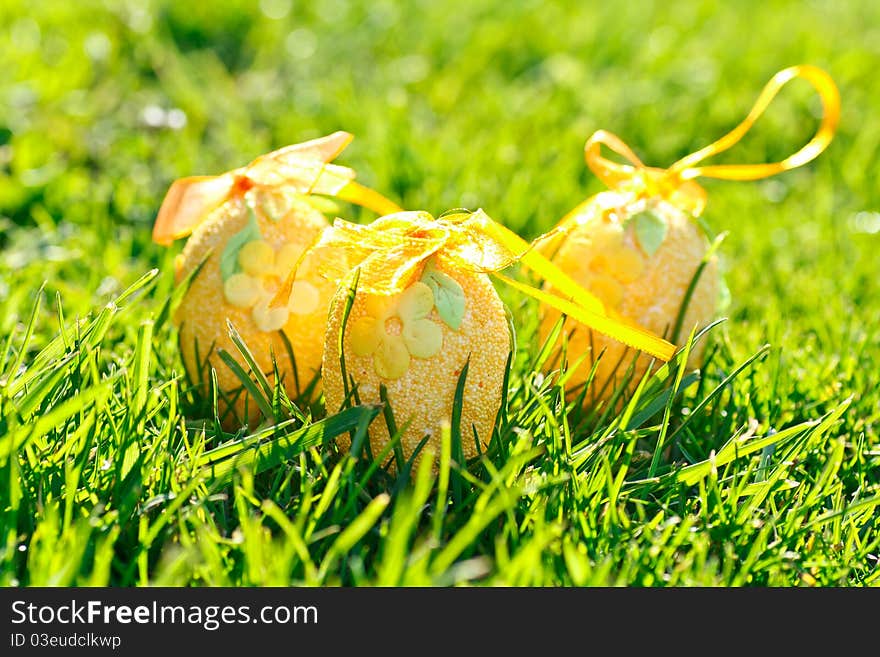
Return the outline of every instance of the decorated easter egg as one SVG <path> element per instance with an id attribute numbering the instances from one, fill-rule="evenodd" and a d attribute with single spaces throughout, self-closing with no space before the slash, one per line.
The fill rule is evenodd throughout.
<path id="1" fill-rule="evenodd" d="M 272 192 L 272 212 L 267 212 L 258 197 L 267 195 L 251 190 L 242 197 L 221 207 L 194 230 L 177 260 L 176 277 L 179 283 L 198 268 L 176 312 L 181 353 L 190 378 L 205 384 L 209 379 L 210 366 L 215 368 L 224 408 L 235 413 L 223 422 L 229 426 L 259 417 L 259 407 L 243 387 L 240 376 L 220 358 L 220 350 L 226 351 L 248 372 L 246 361 L 230 337 L 227 322 L 233 325 L 249 349 L 260 370 L 274 384 L 275 368 L 288 394 L 295 399 L 308 390 L 313 397 L 321 390 L 316 380 L 320 375 L 326 314 L 336 286 L 316 274 L 315 259 L 319 254 L 307 253 L 300 264 L 287 305 L 273 306 L 272 301 L 305 250 L 317 240 L 328 224 L 325 216 L 310 204 L 308 197 Z"/>
<path id="2" fill-rule="evenodd" d="M 433 453 L 440 454 L 442 425 L 452 420 L 455 395 L 460 376 L 467 364 L 460 419 L 463 455 L 468 459 L 487 449 L 500 406 L 506 365 L 511 343 L 504 307 L 487 275 L 455 268 L 432 259 L 427 261 L 420 275 L 401 292 L 388 295 L 357 292 L 346 323 L 342 342 L 346 372 L 356 384 L 360 402 L 381 402 L 380 387 L 384 385 L 397 427 L 402 433 L 400 444 L 407 459 L 426 436 Z M 343 286 L 332 300 L 324 347 L 323 378 L 327 409 L 339 409 L 347 395 L 341 368 L 338 336 L 342 329 L 348 289 Z M 372 453 L 378 455 L 391 438 L 386 422 L 379 418 L 368 428 Z M 350 448 L 346 437 L 339 441 L 343 449 Z"/>
<path id="3" fill-rule="evenodd" d="M 680 336 L 673 335 L 688 290 L 709 248 L 709 243 L 703 231 L 687 213 L 663 199 L 639 198 L 613 192 L 602 192 L 572 220 L 551 261 L 600 300 L 609 311 L 654 333 L 680 343 L 694 327 L 702 328 L 715 318 L 719 284 L 717 258 L 711 257 L 701 272 L 680 321 Z M 580 360 L 568 384 L 570 394 L 579 394 L 597 360 L 595 375 L 585 398 L 587 402 L 610 397 L 624 377 L 635 358 L 635 365 L 628 389 L 633 390 L 645 372 L 651 359 L 628 348 L 624 344 L 569 319 L 563 330 L 568 334 L 567 359 L 572 367 Z M 541 339 L 547 338 L 560 317 L 558 309 L 543 306 L 540 330 Z M 699 341 L 690 353 L 689 366 L 698 366 L 705 342 Z M 546 367 L 558 369 L 560 360 L 551 358 Z"/>
<path id="4" fill-rule="evenodd" d="M 809 65 L 788 67 L 772 76 L 746 117 L 735 128 L 714 142 L 682 158 L 665 169 L 646 166 L 629 146 L 611 132 L 598 129 L 586 142 L 584 152 L 587 165 L 609 189 L 586 200 L 567 215 L 554 230 L 542 237 L 541 250 L 550 254 L 553 264 L 599 300 L 594 310 L 602 310 L 650 334 L 667 336 L 678 344 L 693 330 L 709 324 L 715 317 L 720 287 L 718 264 L 697 221 L 706 206 L 707 192 L 695 181 L 701 177 L 741 181 L 765 178 L 804 165 L 819 155 L 832 140 L 840 115 L 840 97 L 835 83 L 825 71 Z M 821 124 L 811 140 L 791 156 L 775 163 L 702 165 L 705 160 L 725 151 L 743 138 L 783 86 L 800 77 L 815 87 L 822 104 Z M 627 350 L 625 339 L 620 342 L 574 322 L 567 352 L 569 364 L 580 362 L 568 383 L 567 393 L 579 393 L 595 363 L 595 376 L 585 398 L 589 402 L 608 398 L 619 386 L 636 354 Z M 540 333 L 548 337 L 560 314 L 557 305 L 545 303 Z M 645 372 L 649 361 L 643 356 L 635 362 L 629 388 L 635 388 Z M 698 366 L 705 346 L 698 342 L 689 354 L 688 366 Z M 571 296 L 571 290 L 563 290 L 548 279 L 548 288 L 561 297 Z M 602 146 L 610 149 L 626 161 L 608 159 L 602 154 Z M 549 368 L 559 367 L 559 358 L 549 361 Z"/>

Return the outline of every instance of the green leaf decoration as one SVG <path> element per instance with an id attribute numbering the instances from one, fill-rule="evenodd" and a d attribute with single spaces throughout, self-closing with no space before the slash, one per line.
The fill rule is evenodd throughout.
<path id="1" fill-rule="evenodd" d="M 641 247 L 648 256 L 652 256 L 658 250 L 666 236 L 668 228 L 666 220 L 655 212 L 648 210 L 633 216 L 630 220 L 634 226 L 635 235 Z"/>
<path id="2" fill-rule="evenodd" d="M 237 233 L 230 237 L 220 259 L 220 270 L 222 278 L 225 281 L 239 270 L 238 257 L 240 251 L 243 246 L 249 242 L 262 239 L 262 236 L 253 207 L 248 204 L 249 219 L 247 224 Z"/>
<path id="3" fill-rule="evenodd" d="M 429 264 L 425 269 L 421 281 L 431 288 L 434 296 L 434 304 L 441 319 L 453 330 L 458 330 L 463 320 L 465 305 L 465 294 L 459 283 L 447 275 L 437 270 Z"/>

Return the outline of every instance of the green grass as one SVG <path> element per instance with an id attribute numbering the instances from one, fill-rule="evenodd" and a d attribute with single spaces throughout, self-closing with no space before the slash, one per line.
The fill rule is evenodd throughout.
<path id="1" fill-rule="evenodd" d="M 303 3 L 263 0 L 264 16 L 253 3 L 81 2 L 6 0 L 0 19 L 0 366 L 0 585 L 528 584 L 533 585 L 867 585 L 880 583 L 880 313 L 878 168 L 880 87 L 875 84 L 880 6 L 875 2 L 544 3 L 540 2 Z M 361 180 L 413 209 L 479 207 L 531 239 L 600 186 L 582 163 L 583 141 L 600 126 L 620 134 L 648 164 L 663 166 L 713 140 L 737 123 L 772 73 L 795 63 L 814 63 L 831 72 L 844 99 L 840 130 L 829 150 L 808 166 L 758 183 L 709 182 L 708 224 L 729 234 L 721 248 L 732 298 L 726 321 L 708 332 L 709 356 L 700 376 L 664 367 L 621 412 L 565 411 L 558 378 L 541 376 L 534 302 L 501 288 L 516 325 L 518 344 L 491 450 L 466 468 L 456 462 L 459 427 L 445 435 L 439 477 L 424 468 L 391 476 L 369 459 L 338 455 L 333 438 L 348 431 L 357 445 L 380 408 L 357 407 L 335 416 L 270 399 L 278 422 L 224 435 L 185 379 L 169 314 L 174 252 L 151 244 L 150 228 L 167 185 L 178 176 L 226 171 L 274 148 L 344 128 L 358 137 L 340 162 L 357 168 Z M 726 162 L 780 160 L 812 134 L 817 104 L 804 83 L 793 83 Z"/>

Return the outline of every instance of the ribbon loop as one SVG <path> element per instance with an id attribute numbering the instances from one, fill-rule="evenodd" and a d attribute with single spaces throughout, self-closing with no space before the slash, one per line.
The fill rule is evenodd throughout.
<path id="1" fill-rule="evenodd" d="M 641 194 L 661 197 L 697 215 L 701 213 L 705 204 L 705 191 L 693 181 L 699 177 L 744 181 L 765 178 L 806 164 L 823 152 L 831 142 L 839 122 L 840 110 L 840 98 L 838 89 L 828 73 L 812 65 L 800 65 L 787 68 L 775 74 L 765 86 L 745 119 L 731 131 L 711 144 L 681 159 L 665 170 L 644 165 L 630 148 L 618 136 L 603 130 L 596 131 L 585 143 L 585 158 L 589 167 L 609 188 L 617 190 L 630 189 Z M 799 78 L 809 82 L 819 95 L 823 110 L 822 118 L 816 133 L 806 145 L 782 161 L 769 163 L 696 166 L 701 161 L 727 150 L 740 141 L 765 111 L 782 87 L 791 81 Z M 602 144 L 631 162 L 623 164 L 612 161 L 600 155 Z M 573 210 L 565 218 L 572 216 Z"/>
<path id="2" fill-rule="evenodd" d="M 840 110 L 840 98 L 838 89 L 828 73 L 812 65 L 801 65 L 787 68 L 775 74 L 765 86 L 745 119 L 730 132 L 711 144 L 673 164 L 668 170 L 668 174 L 681 180 L 689 180 L 700 176 L 720 179 L 744 181 L 765 178 L 806 164 L 823 152 L 831 142 L 839 122 Z M 772 163 L 694 166 L 703 160 L 726 150 L 739 142 L 764 112 L 781 89 L 789 82 L 798 78 L 803 79 L 811 84 L 818 93 L 823 109 L 823 116 L 818 130 L 808 143 L 795 153 L 781 161 Z"/>
<path id="3" fill-rule="evenodd" d="M 585 145 L 585 160 L 591 170 L 608 188 L 615 188 L 634 177 L 638 172 L 645 169 L 644 164 L 636 155 L 616 134 L 603 130 L 597 130 L 587 141 Z M 620 164 L 605 158 L 601 155 L 601 148 L 602 144 L 629 161 L 632 165 Z"/>

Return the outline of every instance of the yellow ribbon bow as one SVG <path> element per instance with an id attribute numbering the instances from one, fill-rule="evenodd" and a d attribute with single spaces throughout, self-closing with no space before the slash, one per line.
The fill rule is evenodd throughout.
<path id="1" fill-rule="evenodd" d="M 666 169 L 647 167 L 618 136 L 603 130 L 596 131 L 585 144 L 585 157 L 587 164 L 597 177 L 611 189 L 631 191 L 638 196 L 658 196 L 699 217 L 706 204 L 706 191 L 693 180 L 700 177 L 742 181 L 760 179 L 804 165 L 824 151 L 833 138 L 840 117 L 840 95 L 832 78 L 823 70 L 811 65 L 801 65 L 787 68 L 775 74 L 765 86 L 745 119 L 730 132 L 711 144 L 681 159 Z M 807 144 L 795 153 L 782 161 L 770 163 L 695 166 L 704 159 L 725 151 L 741 140 L 763 113 L 783 86 L 796 78 L 804 79 L 812 85 L 819 95 L 823 109 L 823 116 L 817 132 Z M 578 205 L 561 220 L 559 229 L 569 225 L 593 199 L 591 198 Z M 628 160 L 632 164 L 622 164 L 607 159 L 600 154 L 602 144 Z M 547 236 L 558 236 L 557 229 Z"/>
<path id="2" fill-rule="evenodd" d="M 354 182 L 355 172 L 348 168 L 329 163 L 341 153 L 354 138 L 350 133 L 339 131 L 325 137 L 285 147 L 261 156 L 248 165 L 217 176 L 196 176 L 179 179 L 171 185 L 161 205 L 153 231 L 153 239 L 156 243 L 167 246 L 177 239 L 188 235 L 217 208 L 253 188 L 265 189 L 280 188 L 304 194 L 320 194 L 334 196 L 363 206 L 380 214 L 401 211 L 398 206 L 374 191 Z"/>
<path id="3" fill-rule="evenodd" d="M 625 344 L 667 361 L 673 356 L 675 346 L 607 309 L 601 301 L 584 289 L 534 249 L 534 243 L 530 244 L 480 211 L 457 211 L 435 218 L 425 212 L 401 212 L 381 217 L 368 225 L 358 225 L 337 218 L 313 248 L 331 250 L 322 258 L 320 267 L 323 275 L 339 284 L 358 269 L 358 290 L 371 294 L 389 295 L 404 291 L 419 275 L 426 261 L 433 257 L 450 268 L 494 275 L 513 287 L 555 308 L 582 323 Z M 499 272 L 516 262 L 521 262 L 550 283 L 568 299 L 548 293 L 504 276 Z"/>

